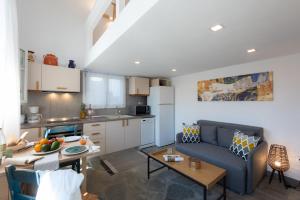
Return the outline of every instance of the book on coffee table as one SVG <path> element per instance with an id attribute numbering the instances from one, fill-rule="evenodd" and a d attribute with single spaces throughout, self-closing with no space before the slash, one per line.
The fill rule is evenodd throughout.
<path id="1" fill-rule="evenodd" d="M 167 162 L 179 162 L 184 160 L 184 158 L 179 155 L 163 155 L 164 160 Z"/>

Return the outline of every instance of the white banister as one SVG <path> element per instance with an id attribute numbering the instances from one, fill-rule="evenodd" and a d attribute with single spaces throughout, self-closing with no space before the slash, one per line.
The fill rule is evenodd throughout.
<path id="1" fill-rule="evenodd" d="M 126 4 L 126 1 L 124 0 L 116 0 L 116 17 L 118 17 L 120 13 L 121 13 L 124 8 Z"/>

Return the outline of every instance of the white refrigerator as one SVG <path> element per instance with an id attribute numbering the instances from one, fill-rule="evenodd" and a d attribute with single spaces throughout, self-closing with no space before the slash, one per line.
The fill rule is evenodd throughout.
<path id="1" fill-rule="evenodd" d="M 155 87 L 151 87 L 150 90 L 150 94 L 147 98 L 147 104 L 152 107 L 151 108 L 151 114 L 156 116 L 155 117 L 155 144 L 160 147 L 160 146 L 164 146 L 169 144 L 174 143 L 175 139 L 174 115 L 174 89 L 173 87 L 163 86 L 157 86 Z"/>

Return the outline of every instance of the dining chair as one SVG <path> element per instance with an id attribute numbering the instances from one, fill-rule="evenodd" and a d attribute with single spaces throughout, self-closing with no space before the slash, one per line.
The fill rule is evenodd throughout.
<path id="1" fill-rule="evenodd" d="M 39 184 L 40 178 L 39 174 L 33 170 L 21 169 L 16 170 L 16 167 L 12 165 L 9 165 L 5 167 L 6 175 L 11 197 L 11 200 L 35 200 L 35 197 L 30 195 L 31 194 L 26 194 L 26 191 L 24 191 L 24 186 L 25 184 L 25 188 L 38 188 Z"/>

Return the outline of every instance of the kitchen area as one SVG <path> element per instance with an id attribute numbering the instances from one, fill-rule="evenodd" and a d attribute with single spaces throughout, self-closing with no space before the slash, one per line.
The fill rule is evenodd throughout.
<path id="1" fill-rule="evenodd" d="M 69 136 L 73 135 L 80 136 L 84 135 L 89 137 L 94 144 L 100 146 L 102 155 L 111 153 L 135 147 L 145 147 L 155 145 L 163 146 L 174 142 L 174 116 L 173 118 L 174 109 L 173 105 L 174 91 L 170 84 L 170 80 L 156 78 L 134 77 L 124 77 L 124 92 L 120 94 L 125 97 L 116 96 L 110 101 L 106 99 L 107 101 L 105 106 L 97 106 L 93 105 L 94 95 L 91 101 L 87 100 L 87 93 L 94 94 L 98 92 L 94 81 L 88 89 L 88 80 L 101 80 L 95 72 L 92 78 L 88 79 L 88 72 L 78 68 L 74 68 L 52 65 L 46 62 L 42 64 L 35 62 L 28 62 L 23 59 L 24 64 L 21 64 L 25 70 L 23 74 L 22 96 L 21 115 L 21 133 L 28 132 L 26 139 L 29 141 L 36 141 L 43 137 L 47 130 L 60 130 L 54 131 L 57 136 Z M 162 124 L 156 120 L 162 120 L 160 110 L 160 98 L 164 98 L 171 99 L 170 105 L 171 105 L 170 123 Z M 169 135 L 168 140 L 164 143 L 159 142 L 160 129 L 170 133 L 164 135 Z M 120 101 L 116 98 L 124 98 L 123 104 L 108 105 L 108 102 Z M 151 96 L 151 88 L 158 88 L 157 92 Z M 111 86 L 119 88 L 119 84 Z M 147 99 L 149 99 L 151 105 L 147 104 Z M 161 95 L 160 91 L 168 96 Z M 162 105 L 168 103 L 161 101 Z M 158 99 L 157 103 L 152 99 Z"/>

